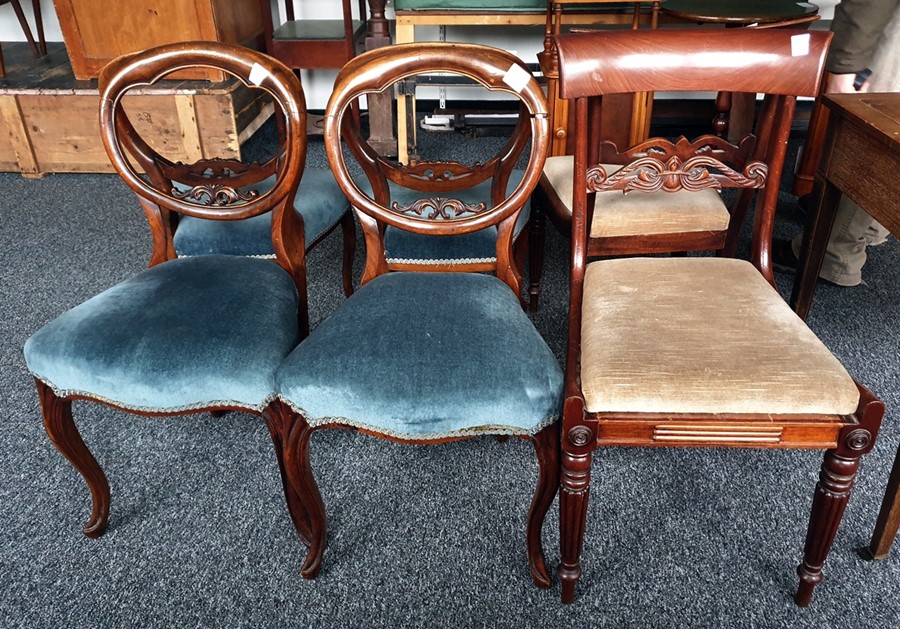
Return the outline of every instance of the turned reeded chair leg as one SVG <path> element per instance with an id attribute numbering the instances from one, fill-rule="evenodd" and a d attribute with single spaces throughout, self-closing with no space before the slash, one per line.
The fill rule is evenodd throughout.
<path id="1" fill-rule="evenodd" d="M 859 467 L 862 454 L 871 448 L 873 433 L 864 428 L 855 428 L 843 433 L 837 448 L 826 452 L 814 496 L 805 546 L 803 560 L 796 570 L 800 580 L 795 600 L 798 606 L 805 607 L 810 604 L 815 586 L 823 581 L 823 567 L 839 527 Z"/>
<path id="2" fill-rule="evenodd" d="M 76 469 L 83 477 L 91 493 L 93 505 L 91 515 L 83 530 L 84 535 L 95 539 L 103 534 L 107 528 L 110 500 L 110 490 L 106 476 L 94 457 L 83 441 L 74 423 L 71 411 L 72 401 L 57 396 L 50 387 L 39 380 L 35 379 L 43 417 L 44 427 L 52 443 Z"/>
<path id="3" fill-rule="evenodd" d="M 589 492 L 592 455 L 590 451 L 577 454 L 567 451 L 564 445 L 562 453 L 562 467 L 560 483 L 560 521 L 561 557 L 557 572 L 561 583 L 561 599 L 564 604 L 571 604 L 574 600 L 576 586 L 583 573 L 580 564 L 580 557 L 583 547 Z"/>
<path id="4" fill-rule="evenodd" d="M 526 530 L 527 550 L 530 570 L 534 583 L 541 588 L 548 588 L 551 584 L 551 580 L 544 556 L 541 537 L 543 522 L 557 492 L 559 484 L 559 423 L 557 422 L 540 431 L 532 437 L 537 457 L 539 468 L 538 482 L 529 513 Z"/>

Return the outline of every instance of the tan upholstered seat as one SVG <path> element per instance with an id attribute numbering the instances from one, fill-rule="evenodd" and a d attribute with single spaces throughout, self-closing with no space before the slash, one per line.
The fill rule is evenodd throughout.
<path id="1" fill-rule="evenodd" d="M 775 414 L 852 414 L 857 408 L 860 393 L 851 377 L 823 344 L 751 264 L 744 260 L 688 258 L 678 259 L 632 258 L 590 263 L 585 275 L 582 329 L 582 388 L 588 412 Z"/>
<path id="2" fill-rule="evenodd" d="M 618 191 L 596 193 L 595 208 L 603 210 L 595 212 L 590 230 L 590 238 L 602 238 L 616 236 L 663 234 L 704 231 L 719 232 L 727 229 L 729 221 L 729 212 L 719 193 L 711 188 L 698 191 L 680 191 L 673 193 L 661 192 L 624 194 Z M 556 156 L 547 159 L 543 172 L 545 180 L 571 216 L 574 156 Z M 620 169 L 620 165 L 603 164 L 607 173 L 611 174 Z"/>

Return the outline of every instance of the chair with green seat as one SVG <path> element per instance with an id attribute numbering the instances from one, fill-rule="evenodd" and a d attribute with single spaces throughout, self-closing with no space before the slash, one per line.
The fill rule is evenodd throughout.
<path id="1" fill-rule="evenodd" d="M 113 166 L 136 195 L 150 223 L 154 249 L 149 267 L 66 312 L 31 335 L 24 347 L 25 360 L 37 386 L 46 431 L 52 442 L 84 477 L 93 497 L 93 511 L 83 533 L 94 538 L 107 528 L 110 494 L 105 474 L 81 438 L 72 417 L 72 402 L 84 399 L 143 416 L 182 415 L 206 411 L 241 410 L 266 420 L 281 468 L 283 433 L 266 409 L 274 397 L 274 374 L 278 366 L 304 335 L 306 310 L 303 225 L 292 206 L 306 157 L 306 113 L 302 87 L 292 71 L 267 55 L 222 43 L 194 42 L 168 45 L 119 58 L 104 69 L 99 80 L 102 140 Z M 137 133 L 122 108 L 123 98 L 131 88 L 155 83 L 169 73 L 188 67 L 208 67 L 221 70 L 271 97 L 288 133 L 268 165 L 209 160 L 196 169 L 162 159 Z M 233 255 L 178 256 L 171 237 L 173 213 L 211 221 L 249 220 L 271 212 L 271 245 L 276 261 Z M 305 535 L 304 521 L 285 482 L 286 499 L 299 534 Z"/>
<path id="2" fill-rule="evenodd" d="M 313 579 L 321 566 L 327 531 L 324 505 L 309 462 L 310 436 L 317 430 L 333 427 L 349 428 L 380 438 L 406 443 L 435 444 L 481 436 L 512 435 L 534 442 L 539 464 L 539 480 L 527 521 L 526 546 L 533 580 L 543 588 L 551 584 L 541 546 L 541 527 L 558 483 L 557 432 L 562 376 L 557 360 L 518 304 L 519 278 L 512 263 L 514 227 L 532 188 L 536 184 L 548 145 L 547 105 L 540 87 L 521 62 L 508 52 L 478 45 L 423 43 L 398 45 L 366 53 L 349 62 L 339 75 L 325 115 L 325 149 L 338 181 L 354 207 L 365 232 L 367 260 L 360 288 L 298 346 L 279 368 L 276 381 L 283 423 L 291 432 L 285 451 L 285 471 L 308 516 L 311 542 L 301 575 Z M 360 137 L 348 110 L 359 97 L 388 89 L 396 81 L 425 72 L 446 72 L 466 76 L 488 89 L 515 96 L 523 102 L 530 149 L 521 177 L 507 187 L 509 169 L 493 165 L 489 179 L 497 196 L 463 200 L 458 190 L 467 173 L 454 162 L 434 164 L 432 173 L 419 172 L 412 178 L 437 176 L 441 183 L 400 196 L 394 193 L 411 178 L 400 178 L 388 185 L 370 147 Z M 453 237 L 493 229 L 497 262 L 494 276 L 451 266 L 445 272 L 389 271 L 385 258 L 385 225 L 429 238 Z M 344 154 L 353 156 L 367 176 L 366 185 L 355 178 Z"/>

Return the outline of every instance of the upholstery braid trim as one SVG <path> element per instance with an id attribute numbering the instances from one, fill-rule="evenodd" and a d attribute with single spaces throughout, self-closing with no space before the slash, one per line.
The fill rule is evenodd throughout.
<path id="1" fill-rule="evenodd" d="M 154 413 L 175 415 L 187 412 L 204 410 L 219 407 L 239 408 L 248 412 L 259 414 L 277 397 L 275 393 L 269 394 L 259 405 L 251 405 L 234 400 L 216 400 L 172 407 L 137 406 L 127 404 L 86 391 L 70 389 L 60 389 L 49 380 L 37 374 L 32 372 L 33 376 L 51 388 L 56 396 L 64 399 L 72 397 L 90 399 L 122 410 L 143 413 Z"/>
<path id="2" fill-rule="evenodd" d="M 554 414 L 546 417 L 530 431 L 524 430 L 510 426 L 490 424 L 463 430 L 428 433 L 408 433 L 385 429 L 344 417 L 334 417 L 312 418 L 301 408 L 282 396 L 277 397 L 303 418 L 312 428 L 332 424 L 337 424 L 364 430 L 402 440 L 437 440 L 451 438 L 462 438 L 486 435 L 532 436 L 558 420 L 560 414 Z"/>

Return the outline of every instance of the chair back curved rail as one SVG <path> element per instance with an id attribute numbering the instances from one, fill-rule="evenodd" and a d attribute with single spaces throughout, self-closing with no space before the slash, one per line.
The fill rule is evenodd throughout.
<path id="1" fill-rule="evenodd" d="M 399 264 L 391 264 L 385 254 L 384 233 L 387 226 L 426 236 L 448 236 L 468 234 L 499 224 L 500 235 L 496 242 L 496 262 L 467 264 L 462 260 L 456 261 L 459 266 L 478 271 L 493 270 L 518 293 L 521 274 L 513 259 L 512 248 L 516 221 L 538 179 L 548 146 L 549 126 L 547 104 L 539 86 L 523 63 L 515 56 L 499 49 L 463 44 L 419 43 L 398 45 L 365 54 L 349 62 L 339 75 L 329 102 L 324 127 L 327 155 L 340 185 L 357 211 L 367 241 L 367 260 L 363 283 L 386 271 L 404 268 Z M 505 146 L 491 159 L 470 166 L 454 161 L 420 161 L 405 165 L 380 157 L 361 135 L 352 117 L 345 115 L 353 103 L 366 94 L 381 93 L 398 81 L 417 75 L 437 71 L 457 74 L 471 79 L 490 91 L 514 94 L 521 102 L 521 112 L 516 127 Z M 371 193 L 364 190 L 348 169 L 341 142 L 342 138 L 364 172 Z M 453 195 L 490 180 L 490 197 L 474 204 Z M 435 194 L 400 204 L 391 201 L 391 184 L 416 192 Z M 512 174 L 517 160 L 530 142 L 530 146 L 523 176 L 512 186 Z M 429 270 L 427 265 L 418 265 L 415 270 Z M 432 270 L 446 270 L 446 264 Z"/>

